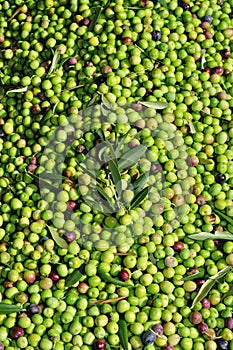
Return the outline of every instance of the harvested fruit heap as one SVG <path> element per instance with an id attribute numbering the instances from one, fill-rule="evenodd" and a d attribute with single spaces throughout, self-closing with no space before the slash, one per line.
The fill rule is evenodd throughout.
<path id="1" fill-rule="evenodd" d="M 79 0 L 9 0 L 0 2 L 0 277 L 0 349 L 12 350 L 19 349 L 66 350 L 111 349 L 222 350 L 233 349 L 233 189 L 233 123 L 232 119 L 233 97 L 233 0 L 208 0 L 192 2 L 133 0 L 99 1 Z"/>

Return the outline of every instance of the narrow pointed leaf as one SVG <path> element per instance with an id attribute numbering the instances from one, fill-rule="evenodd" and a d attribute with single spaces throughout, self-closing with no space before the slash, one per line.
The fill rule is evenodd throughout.
<path id="1" fill-rule="evenodd" d="M 111 197 L 108 196 L 108 195 L 100 186 L 96 185 L 96 189 L 102 197 L 106 200 L 107 200 L 107 201 L 111 208 L 112 208 L 113 205 Z"/>
<path id="2" fill-rule="evenodd" d="M 43 173 L 42 179 L 44 180 L 48 179 L 49 180 L 61 180 L 66 179 L 68 178 L 62 175 L 63 174 L 53 173 Z M 41 176 L 40 177 L 41 179 Z"/>
<path id="3" fill-rule="evenodd" d="M 225 298 L 229 296 L 232 296 L 233 294 L 233 284 L 232 284 L 228 292 L 223 295 L 223 298 Z"/>
<path id="4" fill-rule="evenodd" d="M 120 153 L 119 153 L 122 147 L 125 143 L 126 138 L 131 131 L 131 129 L 129 129 L 126 134 L 122 137 L 121 138 L 116 147 L 115 152 L 117 158 L 120 157 Z"/>
<path id="5" fill-rule="evenodd" d="M 133 186 L 135 190 L 135 195 L 144 187 L 148 180 L 149 174 L 149 172 L 147 172 L 143 174 L 133 183 Z"/>
<path id="6" fill-rule="evenodd" d="M 164 109 L 168 107 L 168 103 L 166 102 L 155 102 L 143 101 L 139 101 L 139 103 L 146 107 L 150 108 L 159 109 Z"/>
<path id="7" fill-rule="evenodd" d="M 59 56 L 59 54 L 58 50 L 55 50 L 54 54 L 50 68 L 48 72 L 48 75 L 52 74 L 54 71 L 56 69 L 60 54 Z"/>
<path id="8" fill-rule="evenodd" d="M 112 160 L 109 160 L 108 163 L 110 168 L 111 174 L 114 184 L 115 185 L 118 196 L 120 196 L 122 191 L 121 180 L 121 176 L 119 171 L 118 168 L 116 161 Z"/>
<path id="9" fill-rule="evenodd" d="M 208 294 L 210 290 L 211 290 L 215 283 L 215 280 L 211 279 L 208 279 L 201 287 L 198 293 L 194 299 L 192 304 L 191 309 L 199 302 L 205 298 Z"/>
<path id="10" fill-rule="evenodd" d="M 103 131 L 104 130 L 100 129 L 96 131 L 97 135 L 99 136 L 101 140 L 105 140 L 105 136 Z"/>
<path id="11" fill-rule="evenodd" d="M 158 263 L 156 262 L 160 259 L 156 259 L 152 253 L 149 255 L 149 260 L 155 265 Z"/>
<path id="12" fill-rule="evenodd" d="M 165 0 L 158 0 L 158 1 L 163 7 L 167 8 L 167 2 L 166 4 Z"/>
<path id="13" fill-rule="evenodd" d="M 141 145 L 129 150 L 129 151 L 122 155 L 118 161 L 118 166 L 119 170 L 122 170 L 133 165 L 134 164 L 143 156 L 147 149 L 147 147 L 143 145 Z"/>
<path id="14" fill-rule="evenodd" d="M 145 199 L 148 194 L 149 190 L 149 186 L 145 188 L 140 191 L 133 199 L 130 206 L 130 209 L 134 209 L 135 208 Z"/>
<path id="15" fill-rule="evenodd" d="M 110 112 L 110 110 L 105 108 L 104 106 L 101 106 L 101 112 L 104 117 L 108 116 Z"/>
<path id="16" fill-rule="evenodd" d="M 22 312 L 23 310 L 22 308 L 17 306 L 8 304 L 1 302 L 0 303 L 0 314 L 8 314 L 18 312 Z"/>
<path id="17" fill-rule="evenodd" d="M 201 63 L 201 69 L 204 69 L 205 67 L 206 60 L 205 55 L 205 50 L 202 50 Z"/>
<path id="18" fill-rule="evenodd" d="M 66 286 L 71 287 L 75 285 L 83 276 L 83 274 L 78 270 L 73 271 L 67 278 L 66 281 Z"/>
<path id="19" fill-rule="evenodd" d="M 214 213 L 215 212 L 221 217 L 233 226 L 233 219 L 228 216 L 220 211 L 220 210 L 214 208 L 213 211 L 214 209 Z"/>
<path id="20" fill-rule="evenodd" d="M 131 288 L 132 286 L 132 285 L 126 282 L 124 282 L 116 278 L 114 278 L 108 274 L 99 269 L 98 272 L 99 276 L 106 282 L 112 283 L 113 284 L 117 286 L 121 286 Z"/>
<path id="21" fill-rule="evenodd" d="M 98 20 L 99 16 L 100 16 L 103 9 L 103 7 L 99 6 L 97 9 L 95 14 L 89 25 L 89 31 L 92 31 L 95 25 Z"/>
<path id="22" fill-rule="evenodd" d="M 198 272 L 187 276 L 183 278 L 183 281 L 187 281 L 194 280 L 194 279 L 203 277 L 205 273 L 204 269 L 202 269 L 202 270 Z"/>
<path id="23" fill-rule="evenodd" d="M 53 190 L 55 189 L 56 191 L 58 187 L 54 186 L 54 183 L 53 185 L 44 179 L 42 177 L 30 172 L 27 173 L 34 179 L 40 183 L 44 182 L 42 183 L 46 184 L 47 187 Z"/>
<path id="24" fill-rule="evenodd" d="M 233 234 L 230 233 L 226 231 L 215 231 L 215 233 L 214 234 L 207 232 L 202 232 L 197 234 L 189 235 L 188 237 L 195 240 L 203 241 L 207 239 L 211 239 L 215 240 L 218 239 L 229 240 L 233 240 Z"/>
<path id="25" fill-rule="evenodd" d="M 188 126 L 189 124 L 190 131 L 192 134 L 196 133 L 196 130 L 192 121 L 189 119 L 188 121 L 187 119 Z"/>
<path id="26" fill-rule="evenodd" d="M 191 308 L 192 308 L 199 302 L 204 299 L 216 282 L 227 274 L 232 268 L 231 266 L 227 266 L 221 270 L 216 274 L 207 280 L 201 287 L 198 293 L 193 301 Z"/>
<path id="27" fill-rule="evenodd" d="M 108 109 L 111 109 L 112 105 L 112 104 L 102 93 L 102 101 L 101 105 Z"/>
<path id="28" fill-rule="evenodd" d="M 47 225 L 48 228 L 50 232 L 53 239 L 58 246 L 65 249 L 68 249 L 68 245 L 67 243 L 61 236 L 56 229 L 52 227 Z"/>
<path id="29" fill-rule="evenodd" d="M 95 94 L 88 104 L 87 108 L 88 107 L 90 107 L 96 104 L 97 99 L 99 98 L 98 94 Z"/>
<path id="30" fill-rule="evenodd" d="M 199 158 L 199 160 L 200 164 L 201 164 L 205 165 L 212 164 L 213 160 L 211 159 Z"/>
<path id="31" fill-rule="evenodd" d="M 128 350 L 129 349 L 128 344 L 128 330 L 126 321 L 122 319 L 120 319 L 119 322 L 119 335 L 120 343 L 124 350 Z"/>
<path id="32" fill-rule="evenodd" d="M 16 89 L 8 90 L 6 93 L 7 96 L 9 93 L 22 93 L 27 91 L 28 89 L 27 85 L 26 87 L 24 87 Z"/>

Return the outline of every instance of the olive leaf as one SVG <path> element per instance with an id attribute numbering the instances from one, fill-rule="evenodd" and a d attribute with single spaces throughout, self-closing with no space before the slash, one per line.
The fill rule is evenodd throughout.
<path id="1" fill-rule="evenodd" d="M 48 75 L 52 74 L 55 70 L 57 66 L 59 59 L 60 55 L 57 49 L 56 48 L 55 52 L 52 50 L 54 56 L 53 57 L 50 68 L 48 72 Z"/>
<path id="2" fill-rule="evenodd" d="M 233 284 L 232 284 L 228 292 L 226 292 L 223 296 L 223 298 L 225 298 L 229 296 L 232 296 L 233 294 Z"/>
<path id="3" fill-rule="evenodd" d="M 111 109 L 112 105 L 112 104 L 102 93 L 101 97 L 102 95 L 102 101 L 101 106 L 102 104 L 105 108 L 110 109 Z"/>
<path id="4" fill-rule="evenodd" d="M 145 198 L 148 194 L 150 187 L 149 185 L 148 187 L 147 187 L 143 189 L 138 193 L 136 195 L 133 199 L 130 205 L 130 209 L 133 209 L 139 205 Z"/>
<path id="5" fill-rule="evenodd" d="M 131 166 L 134 164 L 143 156 L 147 149 L 147 147 L 143 145 L 138 145 L 140 146 L 135 147 L 132 149 L 131 149 L 122 155 L 118 161 L 118 166 L 119 170 L 122 170 Z"/>
<path id="6" fill-rule="evenodd" d="M 121 286 L 131 288 L 132 286 L 132 285 L 126 282 L 120 281 L 119 279 L 115 278 L 114 278 L 108 274 L 104 272 L 100 269 L 98 271 L 99 276 L 106 282 L 108 282 L 118 286 Z"/>
<path id="7" fill-rule="evenodd" d="M 204 50 L 201 50 L 202 55 L 201 58 L 201 69 L 204 69 L 205 67 L 206 60 L 205 55 L 206 50 L 202 49 Z"/>
<path id="8" fill-rule="evenodd" d="M 140 104 L 144 106 L 149 108 L 160 109 L 164 109 L 168 107 L 168 103 L 166 102 L 157 102 L 143 101 L 139 101 Z"/>
<path id="9" fill-rule="evenodd" d="M 16 312 L 21 312 L 25 310 L 18 306 L 4 303 L 2 302 L 0 302 L 0 314 L 8 314 Z"/>
<path id="10" fill-rule="evenodd" d="M 56 191 L 58 187 L 55 186 L 50 183 L 44 179 L 42 177 L 30 172 L 27 173 L 34 179 L 40 183 L 42 182 L 47 185 L 47 187 L 53 190 L 54 191 L 55 189 Z"/>
<path id="11" fill-rule="evenodd" d="M 90 100 L 87 106 L 88 107 L 90 107 L 96 104 L 97 99 L 98 101 L 99 95 L 98 94 L 94 94 L 93 98 Z"/>
<path id="12" fill-rule="evenodd" d="M 115 151 L 116 157 L 120 157 L 120 151 L 123 146 L 124 146 L 125 142 L 125 141 L 127 137 L 131 131 L 131 127 L 122 138 L 121 136 L 120 142 L 118 139 L 117 142 L 117 143 Z"/>
<path id="13" fill-rule="evenodd" d="M 158 1 L 163 7 L 167 8 L 167 2 L 166 4 L 165 0 L 158 0 Z"/>
<path id="14" fill-rule="evenodd" d="M 218 239 L 229 240 L 233 240 L 233 234 L 229 233 L 226 231 L 215 231 L 213 234 L 208 232 L 202 232 L 195 234 L 187 236 L 191 239 L 196 240 L 203 241 L 207 239 L 211 239 L 214 240 Z"/>
<path id="15" fill-rule="evenodd" d="M 28 87 L 26 86 L 24 87 L 19 88 L 10 90 L 9 89 L 6 93 L 7 96 L 9 93 L 22 93 L 27 91 L 28 89 Z"/>
<path id="16" fill-rule="evenodd" d="M 187 122 L 190 129 L 190 131 L 192 134 L 196 133 L 196 130 L 192 121 L 190 120 L 192 119 L 187 119 Z"/>
<path id="17" fill-rule="evenodd" d="M 72 272 L 67 278 L 65 283 L 67 287 L 71 287 L 75 285 L 83 276 L 83 274 L 78 270 L 76 270 Z"/>
<path id="18" fill-rule="evenodd" d="M 212 164 L 213 160 L 211 159 L 199 158 L 199 163 L 203 165 L 205 165 Z"/>
<path id="19" fill-rule="evenodd" d="M 45 180 L 47 179 L 52 180 L 59 180 L 61 181 L 62 179 L 66 179 L 68 178 L 60 174 L 56 173 L 45 173 L 44 171 L 42 179 Z M 41 180 L 41 175 L 40 178 Z"/>
<path id="20" fill-rule="evenodd" d="M 228 216 L 220 211 L 220 210 L 214 208 L 213 210 L 221 217 L 224 219 L 233 226 L 233 219 Z"/>
<path id="21" fill-rule="evenodd" d="M 112 198 L 108 196 L 108 195 L 100 186 L 96 185 L 95 189 L 96 187 L 96 189 L 103 198 L 107 201 L 111 208 L 113 208 Z"/>
<path id="22" fill-rule="evenodd" d="M 187 276 L 182 279 L 184 281 L 189 281 L 194 280 L 194 279 L 203 277 L 205 273 L 204 269 L 202 269 L 202 270 L 198 272 Z"/>
<path id="23" fill-rule="evenodd" d="M 126 321 L 122 319 L 120 319 L 119 322 L 119 335 L 120 343 L 124 350 L 128 350 L 129 349 L 128 344 L 128 330 Z"/>
<path id="24" fill-rule="evenodd" d="M 66 241 L 62 238 L 56 229 L 52 227 L 47 225 L 48 228 L 50 232 L 53 239 L 58 246 L 65 249 L 68 249 L 68 245 Z"/>
<path id="25" fill-rule="evenodd" d="M 149 172 L 147 172 L 143 174 L 133 183 L 133 187 L 135 190 L 134 195 L 138 194 L 140 190 L 144 187 L 148 180 L 149 174 Z"/>
<path id="26" fill-rule="evenodd" d="M 192 304 L 191 309 L 199 302 L 205 298 L 205 297 L 209 292 L 217 281 L 219 280 L 224 276 L 230 271 L 232 270 L 232 266 L 227 266 L 221 270 L 216 274 L 208 279 L 206 281 L 201 287 L 198 293 L 194 299 Z"/>
<path id="27" fill-rule="evenodd" d="M 120 196 L 122 192 L 121 177 L 116 160 L 112 160 L 112 159 L 108 161 L 108 162 L 110 169 L 112 178 L 117 192 L 118 196 Z"/>
<path id="28" fill-rule="evenodd" d="M 92 31 L 94 27 L 100 16 L 103 9 L 103 7 L 102 6 L 98 6 L 94 16 L 89 25 L 89 31 Z"/>
<path id="29" fill-rule="evenodd" d="M 156 265 L 159 259 L 156 259 L 152 253 L 149 255 L 149 260 L 155 265 Z"/>

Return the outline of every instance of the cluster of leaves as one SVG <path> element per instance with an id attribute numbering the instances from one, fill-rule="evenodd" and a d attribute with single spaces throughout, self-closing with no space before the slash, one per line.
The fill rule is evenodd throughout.
<path id="1" fill-rule="evenodd" d="M 228 266 L 220 270 L 217 274 L 207 279 L 200 289 L 193 301 L 191 309 L 199 302 L 205 298 L 216 283 L 221 281 L 228 272 L 233 271 L 233 266 Z M 224 240 L 233 241 L 233 234 L 226 231 L 216 231 L 213 233 L 206 232 L 202 232 L 195 234 L 189 235 L 189 238 L 200 241 L 204 241 L 208 239 L 215 240 Z M 220 210 L 214 209 L 215 213 L 219 215 L 223 219 L 233 226 L 233 219 L 221 212 Z M 191 280 L 197 278 L 204 277 L 204 270 L 202 270 L 190 276 L 188 276 L 183 280 Z M 229 292 L 224 296 L 231 295 L 233 288 L 233 284 L 232 284 Z"/>

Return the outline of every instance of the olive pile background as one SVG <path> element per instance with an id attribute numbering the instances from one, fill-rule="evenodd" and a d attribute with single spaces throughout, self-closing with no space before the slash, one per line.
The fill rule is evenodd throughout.
<path id="1" fill-rule="evenodd" d="M 227 231 L 233 234 L 233 226 L 219 216 L 215 210 L 220 210 L 229 217 L 233 217 L 233 145 L 232 141 L 233 73 L 232 41 L 233 35 L 233 2 L 224 0 L 187 2 L 168 1 L 166 8 L 156 1 L 110 1 L 106 4 L 96 1 L 10 1 L 0 1 L 0 263 L 0 294 L 2 302 L 23 307 L 23 312 L 0 315 L 0 349 L 55 350 L 121 349 L 119 334 L 119 320 L 126 322 L 128 333 L 128 349 L 202 350 L 233 349 L 232 291 L 233 271 L 228 272 L 221 283 L 216 283 L 206 297 L 191 309 L 192 302 L 204 281 L 228 265 L 233 265 L 233 242 L 222 240 L 194 241 L 187 236 L 199 232 Z M 77 166 L 85 159 L 85 154 L 98 144 L 97 130 L 102 130 L 106 138 L 123 137 L 132 123 L 137 123 L 128 143 L 133 141 L 148 145 L 150 161 L 158 166 L 150 176 L 150 181 L 165 176 L 165 203 L 158 203 L 154 192 L 135 209 L 107 217 L 91 208 L 79 198 L 87 194 L 89 182 Z M 66 122 L 67 118 L 77 124 L 75 139 L 60 169 L 64 174 L 63 189 L 55 196 L 52 190 L 41 196 L 38 179 L 45 169 L 52 172 L 56 166 L 56 158 L 46 147 L 59 126 Z M 167 141 L 172 127 L 176 147 L 185 150 L 186 169 L 178 175 L 173 156 L 163 145 L 164 137 Z M 129 118 L 110 114 L 102 125 L 98 116 L 98 105 L 103 99 L 120 107 L 131 106 Z M 149 108 L 148 117 L 144 124 L 137 114 L 143 108 L 139 101 L 168 102 L 167 107 L 156 112 Z M 127 229 L 118 232 L 113 247 L 109 243 L 109 229 L 118 225 L 132 226 L 138 239 L 132 239 Z M 65 151 L 67 133 L 65 128 L 57 133 L 56 154 Z M 141 162 L 125 175 L 124 180 L 131 182 L 137 171 L 141 174 L 147 171 L 148 164 Z M 83 233 L 90 234 L 88 225 L 92 224 L 92 240 L 100 239 L 95 246 L 82 240 L 77 223 L 82 225 Z M 82 274 L 79 285 L 67 286 L 66 282 L 71 273 L 79 268 Z M 127 281 L 132 287 L 121 286 L 103 279 L 100 270 L 121 281 Z M 49 229 L 52 225 L 68 245 L 61 248 Z M 97 117 L 88 114 L 76 115 L 93 103 L 97 105 Z M 184 200 L 180 195 L 179 179 L 188 192 L 187 182 L 193 188 Z M 185 205 L 185 215 L 176 216 L 174 207 Z M 191 280 L 182 279 L 202 270 L 204 276 Z M 153 118 L 165 127 L 154 133 Z M 144 215 L 153 206 L 156 219 Z M 96 301 L 113 299 L 124 296 L 121 300 L 102 303 Z M 88 126 L 84 134 L 80 125 Z M 102 10 L 99 17 L 95 16 L 101 6 Z"/>

